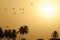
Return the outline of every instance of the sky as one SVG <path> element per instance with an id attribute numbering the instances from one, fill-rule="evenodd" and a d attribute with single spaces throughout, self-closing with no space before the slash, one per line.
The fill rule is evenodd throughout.
<path id="1" fill-rule="evenodd" d="M 23 36 L 28 40 L 36 40 L 40 38 L 45 39 L 43 40 L 47 40 L 51 38 L 51 36 L 52 32 L 56 30 L 57 32 L 58 30 L 59 36 L 60 38 L 60 0 L 0 0 L 0 28 L 1 26 L 3 30 L 8 29 L 12 29 L 10 30 L 15 29 L 17 30 L 21 27 L 19 26 L 26 25 L 29 27 L 29 33 L 26 35 Z M 18 36 L 17 39 L 19 39 L 19 34 L 16 36 Z M 7 26 L 8 26 L 8 27 L 7 28 Z"/>

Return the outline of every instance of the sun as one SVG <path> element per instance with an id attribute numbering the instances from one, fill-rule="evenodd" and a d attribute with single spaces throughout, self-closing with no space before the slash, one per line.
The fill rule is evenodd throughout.
<path id="1" fill-rule="evenodd" d="M 36 7 L 37 10 L 35 10 L 39 13 L 37 14 L 40 15 L 43 17 L 49 17 L 49 18 L 54 16 L 55 9 L 54 11 L 55 7 L 55 6 L 51 4 L 47 3 L 46 5 L 46 3 L 41 5 L 40 4 L 37 6 Z"/>
<path id="2" fill-rule="evenodd" d="M 56 3 L 54 2 L 55 3 L 46 2 L 42 2 L 37 4 L 36 4 L 34 8 L 34 11 L 38 16 L 39 17 L 50 19 L 55 17 L 59 14 L 57 14 L 59 9 Z"/>
<path id="3" fill-rule="evenodd" d="M 46 5 L 46 7 L 45 5 L 43 9 L 44 15 L 48 16 L 52 16 L 53 14 L 53 7 L 50 5 Z"/>

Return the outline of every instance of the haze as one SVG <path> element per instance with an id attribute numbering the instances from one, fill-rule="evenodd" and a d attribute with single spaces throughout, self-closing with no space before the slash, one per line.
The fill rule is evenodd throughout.
<path id="1" fill-rule="evenodd" d="M 29 28 L 29 32 L 26 36 L 25 34 L 24 37 L 27 38 L 27 40 L 37 40 L 39 38 L 44 38 L 42 39 L 47 40 L 51 38 L 51 35 L 54 30 L 57 30 L 59 34 L 59 38 L 60 36 L 60 0 L 0 0 L 0 26 L 4 29 L 2 30 L 9 29 L 14 29 L 18 30 L 20 26 L 25 25 L 27 25 Z M 43 14 L 45 13 L 43 9 L 45 5 L 52 5 L 53 9 L 53 13 L 52 17 L 50 14 L 50 16 Z M 25 10 L 20 10 L 20 8 L 24 9 Z M 16 14 L 14 14 L 15 11 Z M 15 8 L 14 10 L 12 9 Z M 17 39 L 19 38 L 18 36 Z M 6 27 L 7 26 L 9 27 Z"/>

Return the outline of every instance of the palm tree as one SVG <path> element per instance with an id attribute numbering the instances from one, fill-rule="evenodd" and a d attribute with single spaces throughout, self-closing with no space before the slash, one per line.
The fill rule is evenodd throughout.
<path id="1" fill-rule="evenodd" d="M 0 40 L 2 40 L 3 36 L 3 31 L 1 27 L 0 28 Z"/>
<path id="2" fill-rule="evenodd" d="M 54 31 L 52 35 L 53 38 L 57 38 L 58 36 L 58 32 L 56 31 Z"/>
<path id="3" fill-rule="evenodd" d="M 17 34 L 16 30 L 14 30 L 13 29 L 11 38 L 14 40 L 16 40 L 16 36 L 17 38 L 16 34 Z"/>
<path id="4" fill-rule="evenodd" d="M 28 32 L 28 28 L 25 24 L 24 29 L 25 34 L 29 33 Z"/>
<path id="5" fill-rule="evenodd" d="M 27 34 L 28 32 L 28 27 L 25 25 L 21 26 L 19 29 L 20 35 L 22 35 L 20 38 L 23 37 L 24 34 Z M 19 40 L 20 40 L 21 39 L 19 39 Z"/>
<path id="6" fill-rule="evenodd" d="M 55 30 L 51 36 L 53 37 L 49 39 L 51 40 L 60 40 L 60 38 L 58 38 L 58 32 L 56 31 Z"/>
<path id="7" fill-rule="evenodd" d="M 5 36 L 4 40 L 8 38 L 8 30 L 4 30 L 4 38 Z"/>
<path id="8" fill-rule="evenodd" d="M 11 29 L 9 29 L 8 32 L 7 36 L 8 34 L 8 40 L 10 40 L 12 35 L 11 36 L 11 32 L 12 34 Z"/>
<path id="9" fill-rule="evenodd" d="M 19 37 L 19 40 L 20 40 L 21 37 L 20 36 L 22 34 L 24 34 L 23 29 L 24 29 L 22 25 L 21 27 L 20 27 L 18 32 L 20 33 Z"/>

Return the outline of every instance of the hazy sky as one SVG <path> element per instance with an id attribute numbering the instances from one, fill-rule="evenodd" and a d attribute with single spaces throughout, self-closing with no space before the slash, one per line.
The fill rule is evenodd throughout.
<path id="1" fill-rule="evenodd" d="M 51 38 L 51 33 L 55 30 L 57 30 L 59 33 L 60 36 L 60 0 L 0 0 L 0 25 L 4 30 L 7 29 L 14 29 L 18 30 L 21 25 L 27 25 L 29 28 L 29 33 L 26 35 L 23 36 L 25 37 L 29 40 L 35 40 L 39 38 L 44 38 L 42 39 L 47 40 Z M 46 15 L 43 8 L 45 8 L 45 6 L 48 6 L 49 4 L 49 7 L 52 6 L 53 11 L 51 15 L 49 14 L 50 15 Z M 20 8 L 24 9 L 25 10 L 20 10 Z M 14 10 L 12 9 L 15 8 Z M 17 14 L 14 14 L 15 13 Z M 24 14 L 23 15 L 23 13 L 24 13 Z M 7 26 L 9 27 L 6 27 Z"/>

